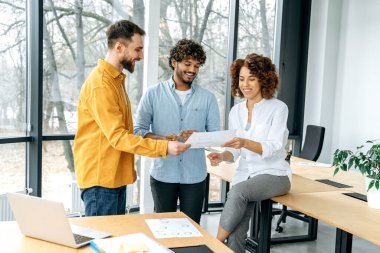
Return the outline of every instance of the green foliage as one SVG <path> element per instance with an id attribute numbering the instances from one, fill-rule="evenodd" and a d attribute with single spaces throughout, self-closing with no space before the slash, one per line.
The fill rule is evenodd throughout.
<path id="1" fill-rule="evenodd" d="M 375 140 L 373 141 L 367 141 L 366 145 L 362 145 L 356 148 L 356 151 L 354 152 L 350 150 L 342 150 L 338 149 L 334 152 L 333 159 L 333 166 L 335 166 L 334 175 L 337 174 L 339 170 L 346 171 L 352 168 L 356 168 L 364 175 L 372 179 L 368 187 L 367 191 L 373 187 L 379 190 L 380 186 L 380 147 L 379 140 Z M 372 145 L 366 152 L 365 150 L 365 146 Z"/>

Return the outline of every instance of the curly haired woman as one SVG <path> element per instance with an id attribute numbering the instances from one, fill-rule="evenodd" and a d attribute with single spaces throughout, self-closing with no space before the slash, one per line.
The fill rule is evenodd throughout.
<path id="1" fill-rule="evenodd" d="M 254 53 L 248 55 L 244 59 L 238 59 L 233 62 L 230 68 L 230 72 L 232 83 L 232 95 L 246 99 L 232 108 L 229 115 L 229 129 L 236 129 L 236 137 L 223 144 L 224 152 L 220 153 L 210 153 L 208 157 L 212 166 L 218 166 L 222 161 L 233 162 L 240 158 L 239 164 L 232 182 L 233 186 L 228 194 L 227 201 L 221 214 L 217 237 L 223 243 L 227 238 L 227 245 L 236 252 L 245 252 L 245 244 L 254 202 L 285 194 L 290 190 L 291 182 L 291 171 L 289 165 L 285 160 L 286 154 L 285 147 L 288 136 L 287 124 L 288 110 L 286 104 L 273 97 L 279 86 L 279 81 L 274 65 L 269 58 Z"/>

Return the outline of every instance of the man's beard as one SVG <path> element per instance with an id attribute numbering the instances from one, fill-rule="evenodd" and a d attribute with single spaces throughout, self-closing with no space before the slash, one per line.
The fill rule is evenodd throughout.
<path id="1" fill-rule="evenodd" d="M 125 59 L 120 62 L 124 69 L 128 70 L 131 73 L 135 72 L 134 71 L 134 69 L 135 65 L 133 60 L 129 60 Z"/>
<path id="2" fill-rule="evenodd" d="M 191 87 L 192 83 L 196 77 L 196 74 L 193 79 L 189 81 L 187 80 L 185 80 L 184 76 L 186 76 L 186 74 L 182 72 L 177 70 L 177 76 L 182 82 L 190 87 Z"/>
<path id="3" fill-rule="evenodd" d="M 188 85 L 189 86 L 191 86 L 194 79 L 190 81 L 187 81 L 182 78 L 181 78 L 183 82 L 184 83 Z"/>

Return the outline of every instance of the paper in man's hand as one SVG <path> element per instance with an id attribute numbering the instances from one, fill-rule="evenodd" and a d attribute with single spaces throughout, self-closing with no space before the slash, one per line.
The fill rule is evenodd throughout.
<path id="1" fill-rule="evenodd" d="M 191 144 L 191 148 L 202 148 L 215 146 L 220 146 L 226 142 L 236 137 L 236 130 L 223 130 L 225 131 L 204 132 L 194 132 L 188 139 L 185 143 L 187 144 Z"/>

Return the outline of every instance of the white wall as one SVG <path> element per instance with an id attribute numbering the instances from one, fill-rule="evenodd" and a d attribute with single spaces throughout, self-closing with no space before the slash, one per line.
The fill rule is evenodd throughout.
<path id="1" fill-rule="evenodd" d="M 319 0 L 312 3 L 312 10 L 310 34 L 306 97 L 304 126 L 311 124 L 326 126 L 326 132 L 324 146 L 319 160 L 325 162 L 331 162 L 332 154 L 336 148 L 354 148 L 367 140 L 380 139 L 380 31 L 380 0 L 336 0 L 332 1 L 324 0 Z"/>

